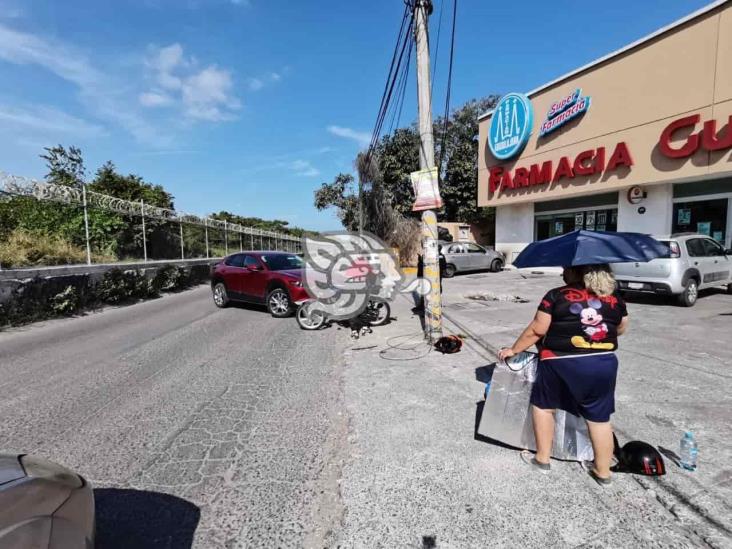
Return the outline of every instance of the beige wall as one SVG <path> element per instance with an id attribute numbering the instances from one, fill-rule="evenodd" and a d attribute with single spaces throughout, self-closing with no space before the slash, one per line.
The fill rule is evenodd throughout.
<path id="1" fill-rule="evenodd" d="M 732 173 L 732 150 L 710 153 L 699 149 L 692 158 L 673 160 L 660 154 L 657 147 L 661 132 L 670 122 L 685 115 L 699 113 L 702 121 L 716 118 L 718 130 L 724 128 L 732 110 L 732 3 L 728 3 L 686 24 L 532 96 L 534 119 L 532 135 L 522 154 L 508 161 L 499 161 L 491 155 L 486 142 L 491 117 L 479 122 L 478 206 L 494 206 L 546 200 L 621 189 L 638 184 L 652 184 Z M 568 156 L 571 163 L 578 152 L 603 146 L 609 159 L 616 144 L 625 141 L 635 162 L 632 169 L 561 180 L 555 184 L 505 190 L 489 195 L 488 178 L 490 166 L 500 166 L 507 170 L 552 160 L 555 168 L 561 156 Z M 538 140 L 539 129 L 551 104 L 579 87 L 591 100 L 591 106 L 585 114 Z M 683 131 L 678 131 L 678 142 L 682 142 Z"/>
<path id="2" fill-rule="evenodd" d="M 475 243 L 486 245 L 494 245 L 494 239 L 493 223 L 486 222 L 477 224 L 473 223 L 443 222 L 438 222 L 438 226 L 447 229 L 450 233 L 454 241 L 465 240 L 461 235 L 460 227 L 468 227 L 468 235 L 467 240 Z"/>

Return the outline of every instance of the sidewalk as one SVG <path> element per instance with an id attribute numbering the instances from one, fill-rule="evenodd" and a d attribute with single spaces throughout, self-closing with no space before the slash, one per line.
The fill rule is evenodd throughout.
<path id="1" fill-rule="evenodd" d="M 601 488 L 575 463 L 555 462 L 549 476 L 534 472 L 520 460 L 518 451 L 475 440 L 476 414 L 482 400 L 483 384 L 475 379 L 475 369 L 494 362 L 489 353 L 474 340 L 456 355 L 440 355 L 423 343 L 419 319 L 410 312 L 412 303 L 400 297 L 393 304 L 394 321 L 353 343 L 345 358 L 344 388 L 349 417 L 350 458 L 342 471 L 341 494 L 345 511 L 336 541 L 340 547 L 618 547 L 684 547 L 705 546 L 702 538 L 679 521 L 657 498 L 656 492 L 642 488 L 631 476 L 619 476 L 611 488 Z M 484 306 L 462 298 L 460 278 L 446 281 L 446 312 L 485 336 L 502 329 L 504 334 L 485 343 L 492 346 L 514 335 L 534 306 L 509 304 L 494 322 Z"/>
<path id="2" fill-rule="evenodd" d="M 632 477 L 636 482 L 655 493 L 664 506 L 713 546 L 732 546 L 732 395 L 732 351 L 729 336 L 732 331 L 732 297 L 719 292 L 706 292 L 693 309 L 680 308 L 654 297 L 631 298 L 628 304 L 631 323 L 629 333 L 621 339 L 620 370 L 616 394 L 617 412 L 614 417 L 615 429 L 622 443 L 632 440 L 643 440 L 678 452 L 680 438 L 688 428 L 696 434 L 700 448 L 699 470 L 692 473 L 686 472 L 667 460 L 668 474 L 662 478 Z M 476 274 L 450 279 L 445 285 L 445 316 L 460 330 L 469 334 L 485 349 L 491 350 L 510 345 L 533 316 L 537 303 L 548 289 L 563 284 L 558 274 L 535 275 L 513 271 L 496 274 Z M 475 300 L 478 295 L 503 298 L 518 296 L 528 303 Z"/>

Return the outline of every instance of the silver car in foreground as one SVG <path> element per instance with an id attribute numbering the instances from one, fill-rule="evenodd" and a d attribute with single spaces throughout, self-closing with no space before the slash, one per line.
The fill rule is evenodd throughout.
<path id="1" fill-rule="evenodd" d="M 642 292 L 676 296 L 680 305 L 690 307 L 696 303 L 700 289 L 727 285 L 728 291 L 732 292 L 732 250 L 726 250 L 717 242 L 706 235 L 685 233 L 669 236 L 660 236 L 654 237 L 670 248 L 669 258 L 659 258 L 646 263 L 627 263 L 613 264 L 612 268 L 621 291 L 628 292 Z"/>
<path id="2" fill-rule="evenodd" d="M 460 241 L 452 242 L 440 241 L 439 244 L 445 257 L 446 263 L 443 276 L 449 278 L 453 276 L 458 272 L 465 272 L 481 270 L 489 270 L 497 272 L 503 269 L 505 262 L 504 256 L 498 252 L 491 250 L 472 242 L 466 242 Z"/>
<path id="3" fill-rule="evenodd" d="M 90 549 L 94 548 L 95 518 L 94 498 L 91 485 L 79 475 L 59 465 L 41 458 L 15 454 L 0 454 L 0 548 L 7 549 Z"/>

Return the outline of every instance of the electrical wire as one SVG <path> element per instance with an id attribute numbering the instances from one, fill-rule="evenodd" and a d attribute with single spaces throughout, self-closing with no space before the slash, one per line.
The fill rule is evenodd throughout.
<path id="1" fill-rule="evenodd" d="M 446 92 L 443 133 L 441 138 L 440 155 L 440 159 L 438 169 L 438 178 L 441 174 L 445 153 L 445 144 L 449 122 L 451 91 L 452 76 L 453 72 L 454 51 L 455 41 L 457 7 L 457 0 L 453 0 L 453 13 L 451 39 L 448 75 Z"/>
<path id="2" fill-rule="evenodd" d="M 430 90 L 430 97 L 433 97 L 434 85 L 436 79 L 439 57 L 439 48 L 440 42 L 441 28 L 443 17 L 443 9 L 445 0 L 440 1 L 440 9 L 439 13 L 436 43 L 435 49 L 431 57 L 433 60 L 432 78 Z"/>
<path id="3" fill-rule="evenodd" d="M 400 361 L 404 361 L 417 360 L 423 358 L 432 352 L 433 347 L 429 342 L 425 340 L 423 332 L 415 332 L 417 333 L 404 334 L 391 337 L 387 341 L 387 348 L 380 351 L 379 355 L 383 360 Z M 388 356 L 388 352 L 412 352 L 420 348 L 426 346 L 426 352 L 422 352 L 416 356 L 401 357 L 399 356 Z M 392 342 L 403 338 L 406 338 L 405 342 L 400 344 L 395 344 Z M 416 344 L 410 346 L 406 346 L 409 341 L 418 340 Z"/>
<path id="4" fill-rule="evenodd" d="M 387 135 L 391 135 L 396 127 L 398 128 L 399 123 L 406 93 L 407 83 L 408 85 L 411 65 L 412 54 L 414 43 L 414 39 L 412 34 L 408 48 L 408 52 L 406 61 L 400 74 L 399 80 L 397 84 L 397 92 L 396 99 L 393 105 L 391 120 L 387 133 Z"/>
<path id="5" fill-rule="evenodd" d="M 384 123 L 388 115 L 394 94 L 395 86 L 397 90 L 397 96 L 401 96 L 402 103 L 406 86 L 408 66 L 411 59 L 411 52 L 414 41 L 413 33 L 415 13 L 413 4 L 411 0 L 404 0 L 405 7 L 390 66 L 377 117 L 369 146 L 366 153 L 365 166 L 364 172 L 368 175 L 374 152 L 381 136 Z M 404 53 L 408 50 L 406 67 L 404 63 Z M 401 110 L 394 107 L 396 113 Z M 401 80 L 401 86 L 396 85 Z"/>

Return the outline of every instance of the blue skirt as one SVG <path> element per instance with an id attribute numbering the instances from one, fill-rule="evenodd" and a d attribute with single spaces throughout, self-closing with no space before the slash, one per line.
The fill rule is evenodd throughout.
<path id="1" fill-rule="evenodd" d="M 596 353 L 598 354 L 574 355 L 540 360 L 537 369 L 537 377 L 532 389 L 530 403 L 542 409 L 561 409 L 594 422 L 607 422 L 615 411 L 614 396 L 618 366 L 617 356 L 613 353 Z"/>

